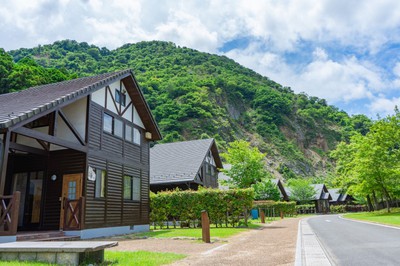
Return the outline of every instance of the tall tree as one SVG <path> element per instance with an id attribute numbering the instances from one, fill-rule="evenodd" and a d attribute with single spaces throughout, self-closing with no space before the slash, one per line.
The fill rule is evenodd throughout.
<path id="1" fill-rule="evenodd" d="M 341 143 L 331 155 L 337 160 L 336 172 L 338 176 L 336 181 L 343 187 L 348 188 L 350 193 L 365 197 L 372 195 L 375 199 L 377 192 L 386 199 L 386 207 L 390 212 L 390 203 L 393 197 L 399 197 L 400 177 L 400 114 L 396 109 L 396 114 L 379 120 L 374 123 L 368 133 L 364 136 L 357 134 L 351 137 L 349 144 Z"/>
<path id="2" fill-rule="evenodd" d="M 252 185 L 254 192 L 255 197 L 253 198 L 256 200 L 270 200 L 279 201 L 280 199 L 280 193 L 278 187 L 269 178 L 265 178 L 262 180 Z"/>
<path id="3" fill-rule="evenodd" d="M 260 152 L 257 147 L 250 147 L 250 143 L 243 140 L 239 140 L 230 143 L 226 153 L 222 153 L 221 156 L 225 159 L 226 163 L 231 165 L 230 169 L 222 170 L 232 179 L 228 182 L 239 188 L 247 188 L 259 181 L 268 176 L 269 174 L 265 169 L 263 160 L 266 154 Z"/>
<path id="4" fill-rule="evenodd" d="M 315 191 L 313 187 L 311 186 L 309 181 L 305 179 L 291 179 L 288 184 L 288 185 L 290 189 L 290 199 L 301 203 L 307 203 L 315 199 Z"/>

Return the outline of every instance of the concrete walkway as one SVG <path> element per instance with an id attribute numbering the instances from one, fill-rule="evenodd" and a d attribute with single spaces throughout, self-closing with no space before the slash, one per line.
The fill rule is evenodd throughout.
<path id="1" fill-rule="evenodd" d="M 299 221 L 298 233 L 296 255 L 296 259 L 295 266 L 330 266 L 331 264 L 317 237 L 310 227 L 308 223 L 308 218 Z"/>

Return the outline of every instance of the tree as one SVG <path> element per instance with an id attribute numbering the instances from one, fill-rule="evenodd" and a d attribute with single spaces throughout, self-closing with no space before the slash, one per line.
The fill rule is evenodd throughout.
<path id="1" fill-rule="evenodd" d="M 306 203 L 315 199 L 315 193 L 316 193 L 314 189 L 310 184 L 308 180 L 304 179 L 291 179 L 288 184 L 289 187 L 291 192 L 290 193 L 290 199 L 302 203 Z"/>
<path id="2" fill-rule="evenodd" d="M 278 187 L 270 180 L 272 179 L 265 178 L 262 180 L 252 185 L 255 195 L 254 199 L 257 200 L 270 200 L 279 201 L 280 199 L 280 193 Z"/>
<path id="3" fill-rule="evenodd" d="M 343 187 L 348 189 L 349 193 L 367 198 L 370 203 L 369 197 L 371 196 L 377 202 L 376 197 L 380 195 L 385 198 L 387 208 L 390 213 L 390 203 L 392 199 L 400 196 L 399 192 L 400 182 L 400 114 L 396 109 L 396 114 L 376 121 L 371 127 L 369 132 L 365 136 L 358 134 L 352 136 L 349 143 L 342 143 L 338 145 L 336 150 L 332 153 L 332 157 L 337 160 L 336 170 L 337 174 L 337 183 Z"/>
<path id="4" fill-rule="evenodd" d="M 265 169 L 263 160 L 266 155 L 259 151 L 257 147 L 250 148 L 250 143 L 243 140 L 238 140 L 228 144 L 228 148 L 226 153 L 222 153 L 221 155 L 226 161 L 226 163 L 231 165 L 231 169 L 224 169 L 223 172 L 232 179 L 227 182 L 239 188 L 247 188 L 259 181 L 268 176 L 268 173 Z"/>

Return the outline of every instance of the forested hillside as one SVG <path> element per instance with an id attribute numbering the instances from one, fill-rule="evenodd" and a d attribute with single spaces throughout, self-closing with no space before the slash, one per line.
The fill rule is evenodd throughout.
<path id="1" fill-rule="evenodd" d="M 286 178 L 301 176 L 323 177 L 330 173 L 333 162 L 328 158 L 328 154 L 340 140 L 348 139 L 354 131 L 367 132 L 371 122 L 367 117 L 360 115 L 352 117 L 332 106 L 327 105 L 325 100 L 303 94 L 294 94 L 292 90 L 254 72 L 238 64 L 229 58 L 200 52 L 171 43 L 158 41 L 127 44 L 115 50 L 111 50 L 69 40 L 65 40 L 31 49 L 21 49 L 0 54 L 0 81 L 2 92 L 18 90 L 31 86 L 79 76 L 86 76 L 129 68 L 133 70 L 164 136 L 163 142 L 213 137 L 217 139 L 220 148 L 224 149 L 227 143 L 236 139 L 245 139 L 250 141 L 262 151 L 267 153 L 266 159 L 271 172 Z M 13 56 L 14 62 L 10 61 L 9 55 Z M 29 81 L 22 81 L 23 76 Z M 43 71 L 38 75 L 31 74 Z"/>

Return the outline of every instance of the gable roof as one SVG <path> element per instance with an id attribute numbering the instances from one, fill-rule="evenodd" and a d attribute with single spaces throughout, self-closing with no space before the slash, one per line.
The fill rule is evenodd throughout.
<path id="1" fill-rule="evenodd" d="M 280 195 L 284 200 L 288 200 L 289 198 L 289 196 L 283 183 L 281 179 L 277 178 L 273 179 L 271 179 L 272 183 L 276 185 L 278 187 L 280 194 Z"/>
<path id="2" fill-rule="evenodd" d="M 81 78 L 33 87 L 18 92 L 3 94 L 0 95 L 0 129 L 24 124 L 37 118 L 53 111 L 58 107 L 61 107 L 80 99 L 117 80 L 122 79 L 127 86 L 128 93 L 138 97 L 132 97 L 133 104 L 137 107 L 139 115 L 143 116 L 143 122 L 145 126 L 153 135 L 153 140 L 157 140 L 161 139 L 161 135 L 157 125 L 142 94 L 131 70 L 129 69 L 111 73 L 107 73 L 94 76 Z"/>
<path id="3" fill-rule="evenodd" d="M 150 149 L 150 184 L 180 183 L 185 182 L 194 181 L 199 170 L 203 163 L 208 151 L 211 149 L 217 168 L 223 168 L 219 155 L 217 147 L 214 139 L 202 139 L 200 140 L 196 140 L 170 143 L 158 144 Z"/>
<path id="4" fill-rule="evenodd" d="M 332 198 L 328 190 L 324 184 L 311 184 L 315 191 L 314 198 L 316 200 L 331 200 Z"/>
<path id="5" fill-rule="evenodd" d="M 331 200 L 332 198 L 328 190 L 324 184 L 312 184 L 310 185 L 314 190 L 314 200 Z M 287 195 L 290 197 L 292 193 L 290 187 L 284 187 Z"/>
<path id="6" fill-rule="evenodd" d="M 346 199 L 348 195 L 345 193 L 341 193 L 341 189 L 337 188 L 333 189 L 328 189 L 330 194 L 332 198 L 331 202 L 341 202 L 346 201 Z"/>

